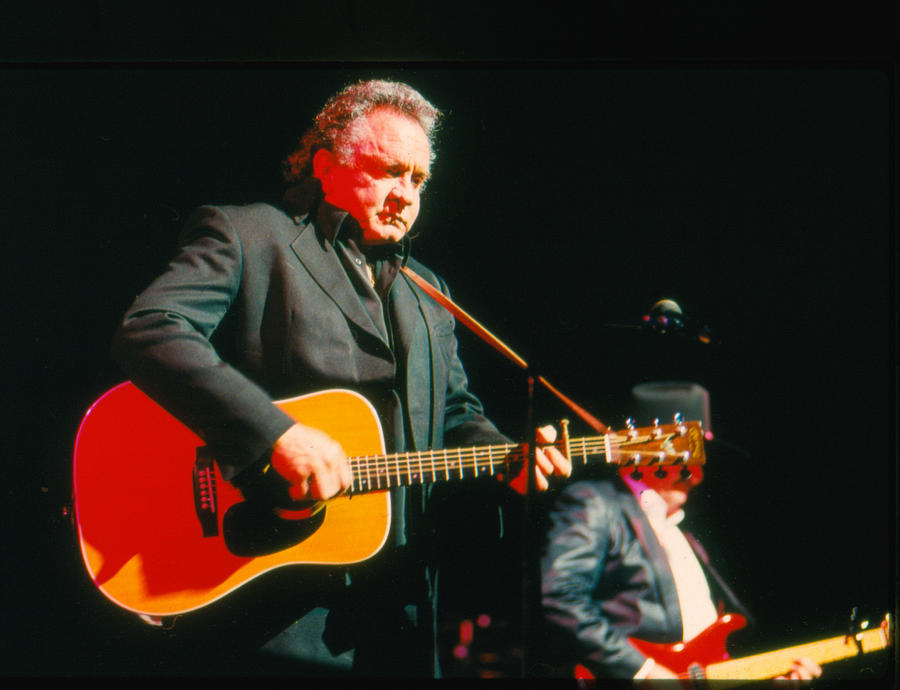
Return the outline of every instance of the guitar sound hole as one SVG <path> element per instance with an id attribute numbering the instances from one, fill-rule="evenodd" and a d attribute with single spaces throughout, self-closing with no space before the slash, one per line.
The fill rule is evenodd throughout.
<path id="1" fill-rule="evenodd" d="M 244 557 L 258 557 L 278 552 L 300 543 L 311 536 L 321 525 L 325 517 L 326 507 L 320 510 L 307 519 L 299 520 L 288 520 L 280 518 L 269 507 L 249 501 L 234 504 L 223 516 L 223 536 L 226 546 L 233 555 Z"/>

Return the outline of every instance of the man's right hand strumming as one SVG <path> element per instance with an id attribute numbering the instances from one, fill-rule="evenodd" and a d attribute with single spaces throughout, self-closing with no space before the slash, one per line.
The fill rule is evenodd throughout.
<path id="1" fill-rule="evenodd" d="M 322 431 L 296 422 L 276 442 L 272 450 L 271 462 L 272 468 L 290 484 L 289 493 L 293 500 L 315 499 L 320 500 L 331 498 L 344 492 L 352 485 L 352 475 L 348 459 L 340 444 Z"/>

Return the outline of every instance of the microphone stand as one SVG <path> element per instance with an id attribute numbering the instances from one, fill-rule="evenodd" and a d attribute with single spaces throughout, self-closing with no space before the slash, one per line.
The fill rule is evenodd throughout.
<path id="1" fill-rule="evenodd" d="M 539 600 L 538 596 L 540 576 L 539 562 L 533 540 L 529 538 L 533 535 L 535 524 L 534 498 L 537 494 L 536 477 L 536 457 L 537 445 L 534 436 L 534 375 L 529 371 L 526 376 L 527 394 L 525 439 L 529 439 L 526 463 L 526 492 L 523 498 L 522 530 L 520 551 L 522 575 L 521 608 L 521 625 L 522 643 L 521 674 L 523 678 L 527 678 L 531 663 L 532 651 L 536 646 L 536 626 L 533 619 L 534 611 Z"/>
<path id="2" fill-rule="evenodd" d="M 524 371 L 526 375 L 527 394 L 525 439 L 531 439 L 527 442 L 528 452 L 526 462 L 526 493 L 524 497 L 522 548 L 523 587 L 522 596 L 522 627 L 523 631 L 522 674 L 526 678 L 531 660 L 531 651 L 535 645 L 535 627 L 532 615 L 538 598 L 540 574 L 535 546 L 531 539 L 534 523 L 534 498 L 537 494 L 536 477 L 536 440 L 534 436 L 534 393 L 535 383 L 539 383 L 556 396 L 595 431 L 602 434 L 609 433 L 608 427 L 549 383 L 543 376 L 536 375 L 525 361 L 448 297 L 413 271 L 406 265 L 401 270 L 411 281 L 452 314 L 455 318 Z"/>

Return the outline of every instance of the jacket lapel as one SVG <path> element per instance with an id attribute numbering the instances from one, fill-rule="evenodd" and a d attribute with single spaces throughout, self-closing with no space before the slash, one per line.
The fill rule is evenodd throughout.
<path id="1" fill-rule="evenodd" d="M 349 320 L 361 329 L 388 345 L 384 335 L 374 323 L 368 311 L 356 293 L 333 247 L 328 243 L 320 240 L 312 225 L 307 224 L 291 244 L 291 248 L 299 260 L 322 289 L 335 303 Z"/>
<path id="2" fill-rule="evenodd" d="M 680 634 L 683 629 L 683 622 L 674 578 L 668 564 L 668 560 L 646 516 L 634 496 L 627 490 L 621 494 L 625 514 L 632 525 L 656 575 L 661 597 L 670 629 L 676 631 Z"/>
<path id="3" fill-rule="evenodd" d="M 406 397 L 413 435 L 410 446 L 417 448 L 427 448 L 433 443 L 432 434 L 435 413 L 434 408 L 435 394 L 432 362 L 434 355 L 430 340 L 433 327 L 429 311 L 423 307 L 422 299 L 429 299 L 414 286 L 402 272 L 396 279 L 391 292 L 391 308 L 395 337 L 395 353 L 397 364 L 405 373 Z"/>

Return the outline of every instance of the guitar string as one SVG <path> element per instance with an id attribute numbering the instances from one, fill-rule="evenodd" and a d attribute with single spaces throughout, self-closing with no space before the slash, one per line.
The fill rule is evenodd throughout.
<path id="1" fill-rule="evenodd" d="M 460 479 L 486 473 L 493 475 L 498 467 L 503 471 L 511 464 L 524 460 L 526 444 L 497 444 L 499 445 L 360 456 L 350 458 L 353 483 L 359 490 L 388 488 L 394 485 L 403 485 L 406 475 L 406 484 L 426 483 L 429 475 L 436 482 L 440 474 L 445 481 L 458 474 Z M 580 457 L 583 464 L 588 463 L 588 456 L 602 456 L 610 452 L 621 460 L 623 465 L 638 464 L 633 458 L 647 454 L 650 461 L 644 464 L 669 465 L 687 463 L 690 455 L 676 454 L 677 460 L 665 462 L 673 453 L 651 452 L 637 446 L 648 441 L 664 442 L 682 434 L 672 434 L 663 428 L 661 436 L 642 434 L 643 430 L 633 430 L 634 437 L 607 434 L 602 436 L 584 437 L 569 440 L 569 453 L 574 458 Z M 543 446 L 554 447 L 565 453 L 566 438 Z M 413 464 L 417 464 L 420 472 L 413 472 Z M 499 461 L 494 459 L 495 451 L 499 456 Z M 428 471 L 422 466 L 428 464 Z"/>
<path id="2" fill-rule="evenodd" d="M 499 460 L 492 458 L 490 453 L 477 450 L 463 450 L 446 456 L 429 453 L 422 456 L 410 453 L 390 454 L 371 456 L 358 456 L 350 458 L 350 462 L 362 466 L 382 468 L 393 468 L 411 466 L 424 463 L 437 468 L 456 468 L 461 464 L 465 467 L 476 467 L 505 465 L 509 462 L 517 462 L 523 459 L 524 453 L 520 450 L 506 451 Z M 652 461 L 647 464 L 655 464 L 662 459 L 671 459 L 675 464 L 685 461 L 685 453 L 675 452 L 630 450 L 626 449 L 613 454 L 625 459 L 642 458 L 646 457 Z M 603 445 L 593 445 L 580 449 L 572 456 L 582 456 L 580 461 L 584 462 L 584 455 L 597 456 L 607 454 Z M 501 452 L 501 447 L 495 447 L 492 451 Z"/>
<path id="3" fill-rule="evenodd" d="M 426 462 L 432 464 L 436 461 L 445 462 L 451 467 L 455 467 L 459 459 L 466 460 L 475 459 L 493 461 L 493 453 L 502 453 L 499 464 L 505 464 L 508 457 L 518 460 L 524 457 L 525 451 L 521 445 L 509 444 L 499 444 L 491 446 L 466 447 L 455 449 L 424 451 L 412 451 L 374 455 L 356 456 L 349 458 L 351 462 L 373 462 L 390 466 Z M 569 447 L 572 456 L 602 455 L 606 453 L 606 442 L 586 438 L 584 442 L 571 440 Z M 683 457 L 683 452 L 657 451 L 636 448 L 630 443 L 614 443 L 610 444 L 620 455 L 631 456 L 644 455 L 648 456 Z M 564 443 L 544 444 L 542 448 L 555 447 L 560 451 L 564 451 Z"/>
<path id="4" fill-rule="evenodd" d="M 380 489 L 383 482 L 389 487 L 394 483 L 399 486 L 404 483 L 404 475 L 408 484 L 426 482 L 429 475 L 434 482 L 440 474 L 445 480 L 458 474 L 460 478 L 487 473 L 493 475 L 497 468 L 505 469 L 509 464 L 521 461 L 524 457 L 524 450 L 521 445 L 501 444 L 500 445 L 430 451 L 421 451 L 349 458 L 356 477 L 354 481 L 362 488 L 373 483 Z M 646 456 L 652 459 L 647 464 L 660 465 L 685 464 L 690 459 L 679 453 L 649 452 L 640 449 L 630 450 L 635 441 L 611 443 L 626 466 L 635 458 Z M 582 462 L 586 463 L 589 456 L 606 455 L 606 444 L 598 442 L 603 437 L 588 437 L 569 441 L 571 456 L 582 456 Z M 564 441 L 546 445 L 563 449 Z M 374 462 L 375 482 L 371 481 Z M 414 471 L 413 465 L 418 465 L 420 471 Z M 498 460 L 494 460 L 494 452 L 500 456 Z M 423 467 L 423 463 L 428 465 L 428 471 Z"/>

